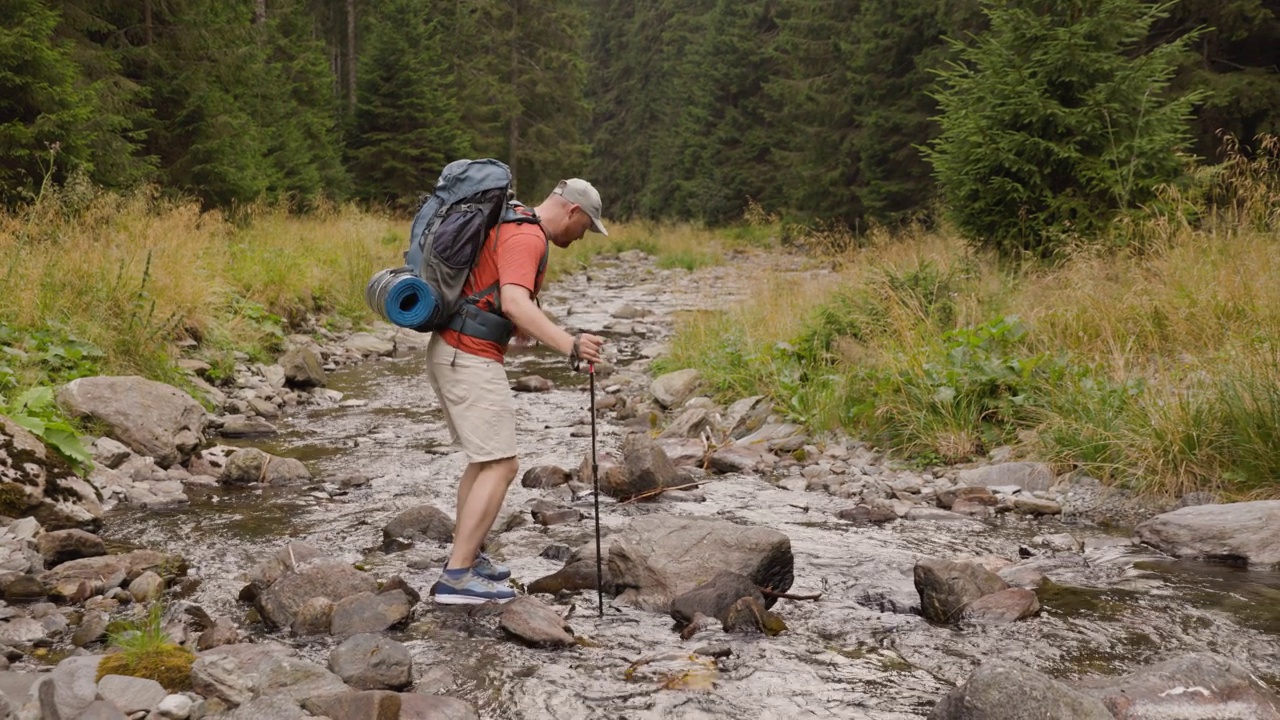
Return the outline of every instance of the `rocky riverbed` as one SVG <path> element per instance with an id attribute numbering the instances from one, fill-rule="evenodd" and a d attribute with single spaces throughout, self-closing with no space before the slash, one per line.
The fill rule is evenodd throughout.
<path id="1" fill-rule="evenodd" d="M 25 493 L 6 496 L 12 521 L 0 537 L 7 554 L 0 636 L 12 664 L 0 686 L 15 717 L 41 717 L 42 702 L 65 717 L 723 718 L 732 716 L 866 718 L 1280 718 L 1280 572 L 1280 507 L 1273 503 L 1214 505 L 1208 496 L 1186 497 L 1174 508 L 1147 508 L 1090 480 L 995 452 L 989 460 L 966 467 L 910 469 L 847 437 L 810 437 L 757 397 L 721 407 L 702 395 L 697 374 L 647 375 L 678 314 L 727 306 L 755 285 L 751 271 L 822 273 L 795 257 L 741 258 L 693 273 L 656 269 L 649 257 L 629 252 L 548 288 L 542 302 L 560 321 L 611 336 L 611 362 L 596 376 L 606 587 L 604 617 L 597 616 L 592 496 L 584 464 L 590 441 L 587 380 L 541 349 L 520 350 L 511 357 L 524 471 L 488 544 L 529 594 L 506 608 L 440 608 L 425 595 L 447 553 L 456 481 L 465 460 L 453 450 L 423 371 L 424 336 L 395 330 L 296 337 L 276 366 L 240 365 L 233 383 L 217 388 L 199 379 L 208 370 L 194 354 L 185 366 L 217 412 L 210 415 L 178 390 L 136 380 L 89 378 L 59 391 L 60 401 L 112 429 L 94 448 L 100 467 L 85 483 L 8 441 L 4 480 Z M 95 676 L 107 621 L 136 612 L 155 597 L 166 601 L 165 627 L 197 654 L 189 688 L 180 694 Z"/>

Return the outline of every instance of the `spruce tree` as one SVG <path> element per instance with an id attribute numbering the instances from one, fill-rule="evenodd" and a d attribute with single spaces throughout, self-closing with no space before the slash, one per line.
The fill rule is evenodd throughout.
<path id="1" fill-rule="evenodd" d="M 46 181 L 57 182 L 76 167 L 92 169 L 92 138 L 86 131 L 93 117 L 93 97 L 82 85 L 70 42 L 53 40 L 59 14 L 40 0 L 2 0 L 0 4 L 0 85 L 0 203 L 10 205 L 35 198 Z"/>
<path id="2" fill-rule="evenodd" d="M 1130 55 L 1168 6 L 1150 6 L 1140 0 L 986 0 L 983 7 L 992 25 L 961 50 L 961 60 L 942 74 L 943 87 L 938 93 L 941 133 L 928 152 L 951 215 L 960 231 L 972 242 L 1011 255 L 1049 256 L 1075 238 L 1093 239 L 1103 234 L 1117 211 L 1130 210 L 1153 199 L 1157 185 L 1178 181 L 1184 168 L 1178 152 L 1186 140 L 1192 97 L 1166 94 L 1182 42 L 1160 45 L 1135 58 Z"/>
<path id="3" fill-rule="evenodd" d="M 453 82 L 439 50 L 450 42 L 441 17 L 421 0 L 385 0 L 371 16 L 359 66 L 358 93 L 350 144 L 350 167 L 355 183 L 355 192 L 362 198 L 411 210 L 422 193 L 429 193 L 445 164 L 469 153 L 469 143 L 454 96 Z"/>

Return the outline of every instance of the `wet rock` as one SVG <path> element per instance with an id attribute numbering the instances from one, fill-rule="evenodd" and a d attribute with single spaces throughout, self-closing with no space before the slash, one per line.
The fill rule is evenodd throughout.
<path id="1" fill-rule="evenodd" d="M 958 499 L 953 502 L 950 507 L 950 511 L 956 514 L 975 519 L 984 519 L 992 517 L 995 513 L 994 506 L 975 502 L 965 499 Z"/>
<path id="2" fill-rule="evenodd" d="M 1226 504 L 1188 506 L 1156 516 L 1138 525 L 1136 535 L 1141 541 L 1175 557 L 1223 561 L 1262 567 L 1280 565 L 1280 499 Z"/>
<path id="3" fill-rule="evenodd" d="M 57 401 L 71 416 L 91 419 L 106 425 L 109 435 L 139 454 L 152 457 L 163 468 L 185 461 L 199 447 L 208 417 L 203 407 L 183 391 L 168 385 L 135 376 L 116 377 L 99 376 L 76 379 L 61 387 L 57 393 Z"/>
<path id="4" fill-rule="evenodd" d="M 1026 496 L 1018 495 L 1013 500 L 1013 506 L 1016 511 L 1024 514 L 1033 515 L 1057 515 L 1062 513 L 1062 507 L 1059 503 L 1049 500 Z"/>
<path id="5" fill-rule="evenodd" d="M 694 650 L 694 654 L 714 658 L 725 658 L 733 655 L 732 648 L 726 644 L 715 644 L 700 647 Z"/>
<path id="6" fill-rule="evenodd" d="M 421 594 L 415 589 L 400 575 L 395 575 L 390 578 L 382 585 L 378 591 L 379 595 L 398 591 L 404 594 L 407 598 L 411 607 L 417 605 L 421 600 Z"/>
<path id="7" fill-rule="evenodd" d="M 1095 699 L 1022 664 L 1001 660 L 991 660 L 983 664 L 961 685 L 942 698 L 928 716 L 929 720 L 1030 720 L 1034 718 L 1045 718 L 1081 720 L 1115 720 L 1107 708 Z"/>
<path id="8" fill-rule="evenodd" d="M 246 602 L 254 602 L 260 593 L 285 574 L 295 570 L 303 563 L 326 556 L 319 549 L 302 542 L 294 541 L 288 543 L 252 568 L 247 575 L 248 584 L 240 591 L 239 600 Z"/>
<path id="9" fill-rule="evenodd" d="M 708 457 L 708 467 L 714 472 L 723 474 L 752 472 L 759 466 L 765 454 L 764 450 L 754 447 L 732 445 L 718 449 Z"/>
<path id="10" fill-rule="evenodd" d="M 11 517 L 34 517 L 46 531 L 83 527 L 93 529 L 100 525 L 104 510 L 93 487 L 77 476 L 68 464 L 49 450 L 41 440 L 4 417 L 0 415 L 0 515 Z"/>
<path id="11" fill-rule="evenodd" d="M 198 694 L 208 698 L 217 698 L 234 707 L 249 701 L 252 697 L 253 678 L 241 666 L 240 662 L 232 657 L 224 655 L 199 656 L 192 666 L 191 674 L 192 688 Z"/>
<path id="12" fill-rule="evenodd" d="M 226 466 L 227 461 L 231 454 L 240 449 L 235 447 L 222 445 L 202 449 L 193 454 L 186 464 L 188 471 L 194 475 L 203 475 L 217 478 L 221 476 Z"/>
<path id="13" fill-rule="evenodd" d="M 1052 534 L 1040 535 L 1033 538 L 1032 542 L 1037 545 L 1047 548 L 1056 552 L 1076 553 L 1081 551 L 1082 545 L 1078 539 L 1069 533 L 1056 533 Z"/>
<path id="14" fill-rule="evenodd" d="M 76 716 L 76 720 L 128 720 L 128 716 L 120 709 L 112 703 L 104 700 L 95 700 L 88 705 L 80 714 Z"/>
<path id="15" fill-rule="evenodd" d="M 355 332 L 341 343 L 344 348 L 357 352 L 363 356 L 391 356 L 395 350 L 395 342 L 364 332 Z"/>
<path id="16" fill-rule="evenodd" d="M 661 406 L 668 409 L 678 407 L 691 397 L 701 382 L 701 375 L 697 370 L 685 369 L 661 375 L 650 384 L 650 392 Z"/>
<path id="17" fill-rule="evenodd" d="M 328 635 L 330 631 L 335 606 L 334 602 L 324 597 L 313 597 L 306 601 L 296 613 L 290 630 L 294 636 L 304 637 L 316 635 Z"/>
<path id="18" fill-rule="evenodd" d="M 248 418 L 239 418 L 232 420 L 227 420 L 218 431 L 219 436 L 229 438 L 244 438 L 267 437 L 277 434 L 278 430 L 275 425 L 262 417 L 256 416 Z"/>
<path id="19" fill-rule="evenodd" d="M 937 495 L 936 502 L 939 507 L 954 510 L 954 503 L 962 501 L 977 505 L 994 507 L 1000 501 L 989 488 L 982 486 L 960 486 L 954 488 L 942 490 Z"/>
<path id="20" fill-rule="evenodd" d="M 134 454 L 129 447 L 112 438 L 103 436 L 94 441 L 91 450 L 95 463 L 113 469 L 118 467 Z"/>
<path id="21" fill-rule="evenodd" d="M 763 596 L 749 578 L 734 572 L 720 571 L 714 577 L 672 600 L 670 615 L 681 625 L 687 625 L 699 613 L 725 622 L 730 608 L 742 598 L 753 598 L 763 606 Z"/>
<path id="22" fill-rule="evenodd" d="M 0 643 L 8 645 L 23 645 L 32 643 L 45 637 L 47 632 L 44 626 L 37 620 L 26 617 L 13 617 L 0 623 Z"/>
<path id="23" fill-rule="evenodd" d="M 1192 653 L 1118 677 L 1092 678 L 1078 683 L 1082 690 L 1098 699 L 1116 720 L 1184 720 L 1212 718 L 1248 718 L 1252 720 L 1280 720 L 1280 697 L 1247 670 L 1228 658 L 1208 653 Z"/>
<path id="24" fill-rule="evenodd" d="M 68 561 L 41 575 L 40 579 L 49 590 L 51 596 L 72 602 L 81 601 L 120 586 L 128 576 L 129 566 L 117 556 L 101 556 Z"/>
<path id="25" fill-rule="evenodd" d="M 771 528 L 739 525 L 721 520 L 699 517 L 645 516 L 636 518 L 613 540 L 608 552 L 608 564 L 611 576 L 621 591 L 620 600 L 650 611 L 669 612 L 672 600 L 723 569 L 747 576 L 757 586 L 779 592 L 789 589 L 793 580 L 793 559 L 789 537 Z"/>
<path id="26" fill-rule="evenodd" d="M 587 590 L 595 590 L 597 582 L 597 567 L 594 541 L 590 541 L 575 549 L 562 569 L 553 574 L 534 581 L 526 587 L 529 594 L 544 593 L 554 595 L 564 592 Z M 603 591 L 611 595 L 616 594 L 617 590 L 606 561 L 600 566 L 603 582 Z M 606 539 L 604 546 L 607 555 L 609 546 Z"/>
<path id="27" fill-rule="evenodd" d="M 326 377 L 322 362 L 318 352 L 311 348 L 304 346 L 295 346 L 286 351 L 281 357 L 279 363 L 284 370 L 287 386 L 300 388 L 323 387 L 326 383 Z"/>
<path id="28" fill-rule="evenodd" d="M 152 710 L 167 696 L 167 692 L 156 680 L 119 675 L 105 675 L 97 684 L 98 697 L 110 703 L 124 713 L 130 714 Z"/>
<path id="29" fill-rule="evenodd" d="M 499 624 L 505 632 L 527 644 L 537 647 L 567 647 L 575 644 L 573 631 L 554 610 L 535 598 L 524 596 L 506 603 L 503 609 Z"/>
<path id="30" fill-rule="evenodd" d="M 202 651 L 225 645 L 237 643 L 240 639 L 239 632 L 235 625 L 229 620 L 225 618 L 219 618 L 214 624 L 201 632 L 197 639 L 196 646 L 198 650 Z"/>
<path id="31" fill-rule="evenodd" d="M 965 606 L 982 597 L 1006 589 L 1008 585 L 995 574 L 986 569 L 971 563 L 960 563 L 934 558 L 918 560 L 913 569 L 914 582 L 921 601 L 922 615 L 933 623 L 952 623 L 959 619 L 960 613 Z"/>
<path id="32" fill-rule="evenodd" d="M 545 499 L 538 499 L 530 509 L 534 522 L 545 527 L 561 524 L 576 522 L 581 519 L 581 512 L 575 508 L 567 507 Z"/>
<path id="33" fill-rule="evenodd" d="M 803 426 L 793 423 L 775 423 L 763 425 L 757 430 L 736 440 L 735 445 L 747 447 L 758 446 L 770 452 L 783 453 L 790 453 L 802 448 L 808 439 Z"/>
<path id="34" fill-rule="evenodd" d="M 569 559 L 572 553 L 572 549 L 568 546 L 563 544 L 552 544 L 543 549 L 540 553 L 538 557 L 558 562 L 563 562 Z"/>
<path id="35" fill-rule="evenodd" d="M 623 461 L 627 483 L 625 487 L 607 487 L 602 483 L 602 492 L 620 500 L 627 500 L 639 495 L 685 484 L 686 475 L 675 466 L 660 447 L 645 434 L 635 433 L 625 437 L 622 446 Z"/>
<path id="36" fill-rule="evenodd" d="M 45 717 L 75 718 L 97 698 L 97 682 L 96 677 L 100 656 L 77 656 L 62 660 L 42 683 L 47 685 L 40 688 L 39 694 L 41 711 Z"/>
<path id="37" fill-rule="evenodd" d="M 646 317 L 649 313 L 645 310 L 629 304 L 624 304 L 612 311 L 611 316 L 616 319 L 632 320 Z"/>
<path id="38" fill-rule="evenodd" d="M 852 508 L 845 508 L 836 513 L 837 518 L 859 525 L 875 524 L 879 525 L 898 519 L 898 515 L 889 508 L 880 506 L 870 506 L 863 503 Z"/>
<path id="39" fill-rule="evenodd" d="M 686 439 L 699 437 L 705 429 L 709 427 L 710 421 L 710 416 L 707 410 L 700 408 L 689 408 L 683 412 L 669 425 L 660 433 L 659 438 L 667 438 Z"/>
<path id="40" fill-rule="evenodd" d="M 185 720 L 190 717 L 193 704 L 192 700 L 187 696 L 180 694 L 169 694 L 158 705 L 156 709 L 161 717 L 173 720 Z"/>
<path id="41" fill-rule="evenodd" d="M 220 478 L 220 482 L 227 485 L 240 485 L 258 483 L 264 483 L 270 485 L 288 485 L 311 480 L 311 474 L 301 462 L 295 459 L 274 456 L 255 448 L 245 448 L 237 451 L 229 457 Z"/>
<path id="42" fill-rule="evenodd" d="M 1049 490 L 1057 479 L 1049 465 L 1043 463 L 1023 462 L 1010 462 L 963 470 L 957 474 L 957 482 L 963 485 L 984 486 L 989 488 L 1006 487 L 1015 487 L 1027 492 Z"/>
<path id="43" fill-rule="evenodd" d="M 160 597 L 164 589 L 164 581 L 159 575 L 151 571 L 147 571 L 131 582 L 128 589 L 135 602 L 145 603 Z"/>
<path id="44" fill-rule="evenodd" d="M 320 715 L 335 720 L 398 720 L 401 716 L 401 702 L 399 693 L 381 690 L 346 692 L 320 697 L 312 697 L 302 701 L 303 708 L 314 715 Z"/>
<path id="45" fill-rule="evenodd" d="M 423 504 L 403 511 L 383 528 L 383 546 L 386 551 L 400 550 L 410 547 L 413 543 L 426 540 L 447 544 L 452 542 L 454 527 L 453 520 L 445 513 L 432 505 Z"/>
<path id="46" fill-rule="evenodd" d="M 707 447 L 703 440 L 699 439 L 661 438 L 656 443 L 677 468 L 701 467 L 707 453 Z"/>
<path id="47" fill-rule="evenodd" d="M 409 617 L 413 605 L 404 591 L 394 590 L 379 594 L 368 592 L 351 595 L 336 601 L 330 627 L 330 633 L 335 636 L 344 637 L 357 634 L 382 632 L 401 623 Z"/>
<path id="48" fill-rule="evenodd" d="M 214 714 L 220 720 L 224 717 L 228 720 L 265 720 L 269 718 L 273 720 L 304 720 L 313 716 L 306 713 L 299 706 L 289 699 L 269 696 L 255 698 L 236 708 L 228 715 Z M 210 716 L 201 714 L 202 718 Z"/>
<path id="49" fill-rule="evenodd" d="M 571 478 L 569 471 L 554 465 L 542 465 L 532 467 L 523 474 L 521 481 L 522 487 L 534 489 L 557 487 L 568 483 Z"/>
<path id="50" fill-rule="evenodd" d="M 318 560 L 277 580 L 258 597 L 256 605 L 264 620 L 274 627 L 288 627 L 292 624 L 295 614 L 311 598 L 324 597 L 336 603 L 347 597 L 364 592 L 373 593 L 377 589 L 375 579 L 342 561 Z"/>
<path id="51" fill-rule="evenodd" d="M 471 704 L 456 698 L 433 696 L 415 693 L 402 693 L 399 720 L 479 720 L 479 716 Z"/>
<path id="52" fill-rule="evenodd" d="M 409 686 L 412 681 L 412 660 L 408 649 L 402 644 L 375 634 L 355 634 L 333 650 L 329 658 L 329 669 L 340 677 L 349 685 L 360 690 L 394 689 L 398 690 Z"/>
<path id="53" fill-rule="evenodd" d="M 98 641 L 104 636 L 110 619 L 108 613 L 98 610 L 88 610 L 84 614 L 78 627 L 71 638 L 73 644 L 78 647 L 83 647 Z"/>
<path id="54" fill-rule="evenodd" d="M 48 596 L 48 588 L 37 576 L 29 575 L 21 575 L 7 584 L 4 589 L 4 597 L 7 602 L 16 603 L 22 603 L 42 600 Z"/>
<path id="55" fill-rule="evenodd" d="M 767 610 L 761 601 L 755 597 L 742 597 L 727 610 L 721 628 L 726 632 L 748 633 L 759 632 L 772 636 L 786 630 L 786 625 L 778 615 Z"/>
<path id="56" fill-rule="evenodd" d="M 349 690 L 341 678 L 314 662 L 294 657 L 271 657 L 260 664 L 257 670 L 257 676 L 253 684 L 254 697 L 277 696 L 298 702 L 310 698 L 333 694 Z"/>
<path id="57" fill-rule="evenodd" d="M 1000 570 L 996 573 L 1011 586 L 1029 589 L 1035 589 L 1041 587 L 1048 579 L 1043 572 L 1034 567 L 1019 565 L 1013 565 Z"/>
<path id="58" fill-rule="evenodd" d="M 1036 593 L 1031 590 L 1018 587 L 1002 590 L 986 595 L 971 602 L 963 609 L 961 617 L 964 622 L 977 625 L 990 625 L 1011 623 L 1031 616 L 1037 613 L 1040 607 Z"/>
<path id="59" fill-rule="evenodd" d="M 909 507 L 903 516 L 908 521 L 961 522 L 973 523 L 972 517 L 936 507 L 920 506 Z"/>
<path id="60" fill-rule="evenodd" d="M 728 437 L 736 440 L 744 437 L 760 429 L 766 422 L 773 409 L 773 403 L 763 395 L 758 395 L 741 399 L 731 404 L 725 413 L 724 419 Z"/>
<path id="61" fill-rule="evenodd" d="M 551 391 L 554 387 L 554 383 L 550 379 L 535 375 L 529 375 L 518 378 L 511 387 L 515 392 L 543 393 Z"/>

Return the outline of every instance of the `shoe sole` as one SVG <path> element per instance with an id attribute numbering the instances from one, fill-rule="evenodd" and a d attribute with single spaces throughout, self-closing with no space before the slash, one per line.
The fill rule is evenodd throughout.
<path id="1" fill-rule="evenodd" d="M 504 603 L 514 599 L 514 597 L 504 598 L 486 598 L 473 596 L 452 594 L 437 594 L 433 596 L 435 604 L 452 605 L 467 605 L 482 604 L 491 602 L 498 603 Z"/>

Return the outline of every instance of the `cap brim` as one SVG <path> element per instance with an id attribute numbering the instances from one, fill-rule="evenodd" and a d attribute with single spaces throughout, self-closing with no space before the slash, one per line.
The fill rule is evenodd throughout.
<path id="1" fill-rule="evenodd" d="M 592 230 L 597 233 L 608 236 L 608 233 L 604 226 L 600 220 L 593 217 L 591 219 Z"/>

